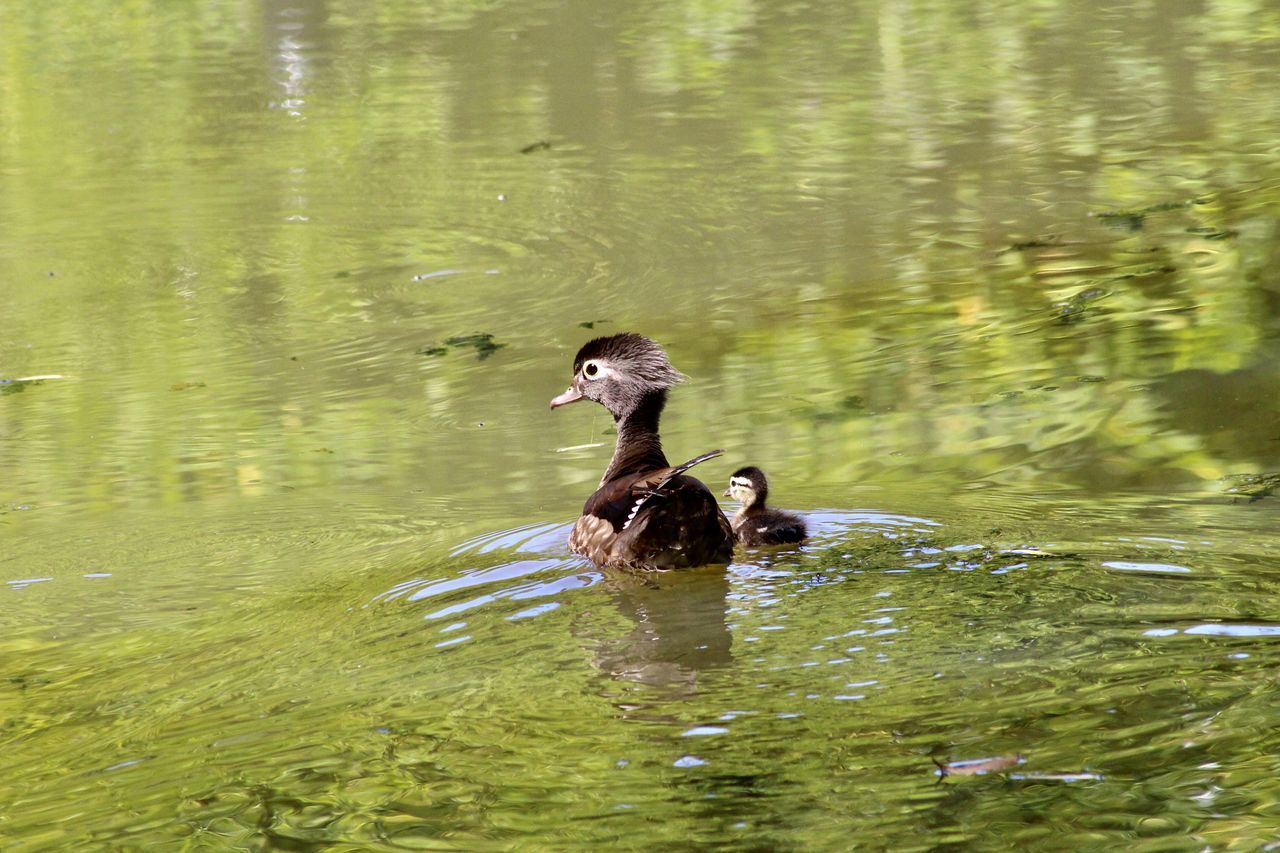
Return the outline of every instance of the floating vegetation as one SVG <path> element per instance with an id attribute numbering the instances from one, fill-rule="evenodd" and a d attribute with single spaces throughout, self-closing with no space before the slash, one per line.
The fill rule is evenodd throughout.
<path id="1" fill-rule="evenodd" d="M 1187 227 L 1186 233 L 1197 235 L 1209 240 L 1221 240 L 1232 239 L 1239 236 L 1239 231 L 1231 229 L 1218 229 L 1206 226 Z"/>
<path id="2" fill-rule="evenodd" d="M 207 384 L 202 381 L 198 381 L 194 382 L 181 382 L 172 384 L 168 390 L 178 392 L 196 388 L 205 388 Z"/>
<path id="3" fill-rule="evenodd" d="M 67 376 L 50 374 L 8 379 L 0 379 L 0 394 L 13 394 L 23 392 L 29 385 L 37 385 L 49 380 L 67 379 Z"/>
<path id="4" fill-rule="evenodd" d="M 520 149 L 520 153 L 527 155 L 538 151 L 551 149 L 552 143 L 548 140 L 543 139 L 529 144 Z"/>
<path id="5" fill-rule="evenodd" d="M 1026 762 L 1021 755 L 1008 756 L 974 759 L 943 763 L 933 758 L 934 763 L 937 767 L 936 774 L 942 779 L 952 776 L 977 776 L 1000 772 Z"/>
<path id="6" fill-rule="evenodd" d="M 1124 280 L 1142 278 L 1148 278 L 1156 276 L 1171 274 L 1177 272 L 1177 267 L 1167 264 L 1158 264 L 1139 268 L 1131 272 L 1121 273 L 1112 277 L 1112 280 Z"/>
<path id="7" fill-rule="evenodd" d="M 1056 306 L 1059 321 L 1064 324 L 1074 323 L 1084 319 L 1087 310 L 1092 304 L 1110 294 L 1103 288 L 1094 286 L 1082 289 Z"/>
<path id="8" fill-rule="evenodd" d="M 446 345 L 454 347 L 472 347 L 476 350 L 479 360 L 485 360 L 495 352 L 508 345 L 494 342 L 492 333 L 476 333 L 474 334 L 451 337 L 445 341 Z"/>
<path id="9" fill-rule="evenodd" d="M 1054 248 L 1063 246 L 1060 238 L 1056 235 L 1049 235 L 1043 238 L 1034 238 L 1026 241 L 1014 242 L 1002 250 L 997 254 L 1003 254 L 1011 252 L 1018 252 L 1030 249 L 1043 248 Z"/>
<path id="10" fill-rule="evenodd" d="M 1194 198 L 1189 200 L 1157 203 L 1146 207 L 1130 210 L 1099 212 L 1093 212 L 1089 215 L 1095 217 L 1105 224 L 1136 232 L 1144 227 L 1146 217 L 1150 214 L 1184 209 L 1194 205 L 1206 204 L 1208 200 L 1201 198 Z"/>
<path id="11" fill-rule="evenodd" d="M 811 407 L 808 416 L 816 423 L 825 423 L 839 421 L 850 418 L 875 414 L 867 409 L 867 404 L 860 395 L 846 395 L 840 401 L 827 405 L 817 404 L 801 399 Z"/>
<path id="12" fill-rule="evenodd" d="M 578 323 L 578 327 L 590 330 L 595 328 L 596 324 L 611 322 L 606 319 L 596 319 L 598 320 L 586 321 Z"/>
<path id="13" fill-rule="evenodd" d="M 475 333 L 451 337 L 445 340 L 444 345 L 430 345 L 417 350 L 417 354 L 427 356 L 436 357 L 446 355 L 450 348 L 473 348 L 476 352 L 479 360 L 485 360 L 498 350 L 507 346 L 507 344 L 497 343 L 493 340 L 494 335 L 487 333 Z"/>
<path id="14" fill-rule="evenodd" d="M 1228 495 L 1247 497 L 1250 504 L 1266 497 L 1273 496 L 1274 492 L 1280 485 L 1280 471 L 1260 474 L 1237 474 L 1224 476 L 1221 481 L 1232 483 L 1225 491 Z"/>

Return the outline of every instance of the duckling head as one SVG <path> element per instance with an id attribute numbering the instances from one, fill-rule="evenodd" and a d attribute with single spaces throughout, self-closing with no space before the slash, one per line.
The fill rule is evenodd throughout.
<path id="1" fill-rule="evenodd" d="M 637 409 L 646 399 L 654 395 L 662 395 L 685 377 L 672 367 L 663 349 L 653 340 L 633 332 L 592 339 L 578 351 L 574 361 L 574 373 L 571 385 L 565 392 L 549 401 L 552 409 L 585 399 L 600 403 L 618 420 L 622 420 Z"/>
<path id="2" fill-rule="evenodd" d="M 730 477 L 729 486 L 724 495 L 740 502 L 745 509 L 758 504 L 763 506 L 768 493 L 768 484 L 764 472 L 756 466 L 747 466 L 739 469 Z"/>

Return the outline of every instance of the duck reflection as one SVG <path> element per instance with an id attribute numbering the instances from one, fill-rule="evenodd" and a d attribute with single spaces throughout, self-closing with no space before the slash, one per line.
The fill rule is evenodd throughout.
<path id="1" fill-rule="evenodd" d="M 572 590 L 591 590 L 590 600 L 602 603 L 605 597 L 612 606 L 598 607 L 583 599 L 575 611 L 570 632 L 594 669 L 619 682 L 662 688 L 675 698 L 694 694 L 700 673 L 730 664 L 732 635 L 726 621 L 731 583 L 729 570 L 720 566 L 665 572 L 594 568 L 579 558 L 567 558 L 564 544 L 572 524 L 543 522 L 482 535 L 458 545 L 451 555 L 480 567 L 450 575 L 435 573 L 405 580 L 374 596 L 371 603 L 399 600 L 428 607 L 422 617 L 431 621 L 465 619 L 479 627 L 486 609 L 518 622 L 557 610 Z"/>
<path id="2" fill-rule="evenodd" d="M 725 619 L 730 582 L 724 566 L 675 572 L 647 573 L 607 570 L 601 583 L 619 610 L 635 626 L 623 636 L 599 640 L 592 657 L 593 666 L 614 678 L 657 687 L 674 688 L 678 695 L 695 693 L 699 672 L 728 665 L 731 661 L 732 636 Z"/>

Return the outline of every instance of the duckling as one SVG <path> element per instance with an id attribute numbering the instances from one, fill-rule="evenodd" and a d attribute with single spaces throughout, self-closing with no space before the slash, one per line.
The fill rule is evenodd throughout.
<path id="1" fill-rule="evenodd" d="M 729 488 L 724 492 L 724 497 L 730 497 L 741 502 L 741 506 L 732 517 L 731 524 L 738 542 L 750 547 L 801 542 L 807 537 L 806 522 L 796 514 L 767 507 L 768 483 L 763 471 L 755 466 L 746 466 L 738 470 L 731 476 Z"/>
<path id="2" fill-rule="evenodd" d="M 552 409 L 585 399 L 602 404 L 616 422 L 617 439 L 613 456 L 596 490 L 587 501 L 568 539 L 570 549 L 599 565 L 662 570 L 728 563 L 732 555 L 734 532 L 708 487 L 685 471 L 724 452 L 718 449 L 672 467 L 664 454 L 659 435 L 659 422 L 669 389 L 686 377 L 674 369 L 658 343 L 632 332 L 589 340 L 575 356 L 571 387 L 549 402 Z"/>

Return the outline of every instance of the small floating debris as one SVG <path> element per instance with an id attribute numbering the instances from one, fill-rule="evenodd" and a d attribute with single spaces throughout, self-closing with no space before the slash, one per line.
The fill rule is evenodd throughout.
<path id="1" fill-rule="evenodd" d="M 1081 772 L 1077 773 L 1023 773 L 1008 774 L 1007 778 L 1014 781 L 1039 781 L 1071 783 L 1085 781 L 1099 781 L 1105 778 L 1102 774 L 1090 772 Z"/>
<path id="2" fill-rule="evenodd" d="M 1192 568 L 1173 564 L 1124 561 L 1105 561 L 1100 564 L 1105 568 L 1121 571 L 1143 572 L 1157 574 L 1192 574 Z"/>
<path id="3" fill-rule="evenodd" d="M 7 379 L 0 379 L 0 394 L 20 393 L 29 385 L 41 384 L 45 381 L 67 379 L 71 377 L 64 375 L 49 374 Z"/>
<path id="4" fill-rule="evenodd" d="M 1026 762 L 1021 755 L 997 757 L 972 759 L 943 763 L 934 758 L 933 761 L 937 768 L 936 773 L 941 779 L 950 776 L 976 776 L 999 772 Z"/>
<path id="5" fill-rule="evenodd" d="M 1032 546 L 1028 547 L 1018 547 L 1006 549 L 1002 549 L 999 553 L 1002 555 L 1008 555 L 1026 558 L 1059 559 L 1076 558 L 1080 555 L 1068 552 L 1062 552 L 1056 553 Z"/>
<path id="6" fill-rule="evenodd" d="M 1183 634 L 1194 636 L 1209 636 L 1245 638 L 1280 637 L 1280 625 L 1261 625 L 1209 623 L 1192 626 L 1183 630 Z"/>
<path id="7" fill-rule="evenodd" d="M 413 276 L 411 281 L 422 281 L 435 278 L 461 274 L 465 274 L 468 270 L 460 269 L 445 269 L 427 273 L 419 274 Z"/>
<path id="8" fill-rule="evenodd" d="M 1064 324 L 1069 324 L 1084 319 L 1087 309 L 1091 307 L 1093 303 L 1109 295 L 1107 291 L 1100 287 L 1088 287 L 1077 292 L 1056 306 L 1059 321 Z"/>
<path id="9" fill-rule="evenodd" d="M 597 320 L 586 321 L 578 323 L 578 327 L 590 330 L 600 323 L 607 323 L 611 321 L 604 319 L 595 319 Z"/>
<path id="10" fill-rule="evenodd" d="M 682 756 L 673 762 L 673 766 L 681 768 L 691 768 L 706 765 L 707 761 L 697 756 L 691 754 Z"/>
<path id="11" fill-rule="evenodd" d="M 552 143 L 548 140 L 543 139 L 529 144 L 521 148 L 519 153 L 527 155 L 538 151 L 551 149 Z"/>
<path id="12" fill-rule="evenodd" d="M 196 388 L 202 388 L 206 387 L 206 383 L 199 381 L 194 382 L 181 382 L 170 385 L 169 391 L 179 392 Z"/>
<path id="13" fill-rule="evenodd" d="M 99 773 L 110 773 L 136 766 L 146 761 L 152 760 L 156 757 L 152 755 L 148 755 L 137 758 L 125 760 L 111 765 L 94 772 Z"/>
<path id="14" fill-rule="evenodd" d="M 431 346 L 418 349 L 415 354 L 435 357 L 447 354 L 449 348 L 442 346 Z"/>
<path id="15" fill-rule="evenodd" d="M 555 452 L 560 453 L 596 448 L 604 446 L 604 442 L 596 442 L 591 443 L 562 447 L 556 449 Z"/>
<path id="16" fill-rule="evenodd" d="M 51 582 L 55 579 L 52 577 L 35 577 L 33 578 L 18 579 L 6 581 L 6 584 L 13 589 L 24 589 L 29 586 L 39 583 Z"/>

